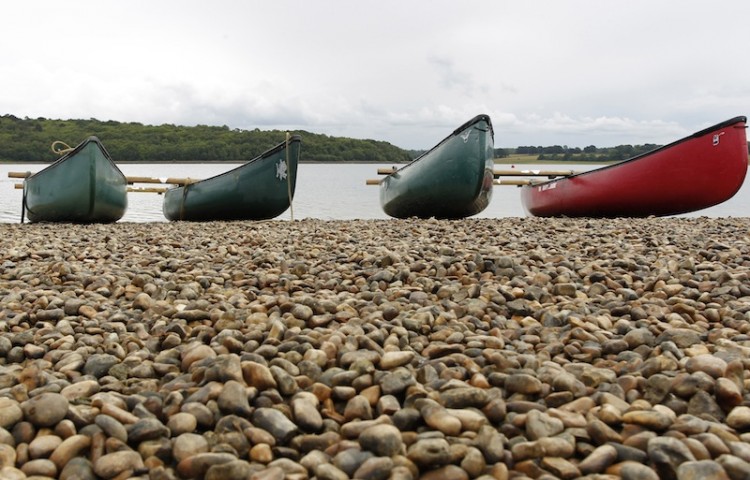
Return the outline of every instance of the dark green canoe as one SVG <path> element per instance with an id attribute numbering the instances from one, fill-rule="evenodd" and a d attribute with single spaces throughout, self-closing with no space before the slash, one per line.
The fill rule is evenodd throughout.
<path id="1" fill-rule="evenodd" d="M 481 212 L 489 203 L 493 190 L 494 140 L 493 131 L 489 116 L 479 115 L 461 126 L 436 146 L 407 165 L 384 178 L 380 183 L 380 204 L 385 213 L 396 218 L 418 217 L 423 218 L 455 219 L 467 217 Z"/>
<path id="2" fill-rule="evenodd" d="M 23 189 L 22 222 L 25 215 L 31 222 L 105 223 L 117 221 L 123 216 L 127 206 L 127 179 L 112 160 L 98 138 L 92 136 L 50 165 L 25 179 Z"/>
<path id="3" fill-rule="evenodd" d="M 295 135 L 252 160 L 234 169 L 213 177 L 183 186 L 172 188 L 165 193 L 163 204 L 163 213 L 168 220 L 209 221 L 214 220 L 262 220 L 276 217 L 288 209 L 294 195 L 301 142 L 300 137 Z"/>

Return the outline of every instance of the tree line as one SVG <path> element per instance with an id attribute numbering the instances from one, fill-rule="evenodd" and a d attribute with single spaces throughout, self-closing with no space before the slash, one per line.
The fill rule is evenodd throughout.
<path id="1" fill-rule="evenodd" d="M 19 118 L 8 114 L 0 116 L 0 161 L 13 162 L 49 162 L 59 157 L 50 150 L 52 142 L 59 140 L 73 147 L 90 136 L 97 136 L 116 162 L 138 161 L 169 162 L 210 161 L 243 161 L 252 159 L 286 139 L 286 132 L 278 130 L 253 130 L 231 129 L 226 126 L 180 126 L 169 124 L 154 126 L 133 122 L 102 121 L 94 119 L 82 120 L 63 120 L 39 118 Z M 408 152 L 387 142 L 336 137 L 302 131 L 288 132 L 301 135 L 303 144 L 301 161 L 379 161 L 393 163 L 408 161 L 412 158 Z"/>
<path id="2" fill-rule="evenodd" d="M 625 160 L 651 151 L 660 147 L 661 145 L 648 143 L 640 145 L 632 145 L 628 144 L 603 148 L 592 145 L 582 148 L 556 145 L 544 147 L 540 146 L 522 146 L 512 149 L 495 149 L 495 158 L 503 158 L 512 154 L 527 155 L 537 155 L 537 160 L 544 161 L 598 162 L 613 162 Z M 748 142 L 748 149 L 750 152 L 750 142 Z"/>
<path id="3" fill-rule="evenodd" d="M 514 149 L 506 149 L 503 153 L 507 156 L 512 153 L 527 155 L 537 155 L 539 161 L 561 161 L 584 162 L 602 162 L 619 161 L 623 160 L 646 153 L 659 147 L 660 145 L 648 143 L 640 145 L 621 145 L 613 147 L 597 147 L 593 145 L 582 148 L 557 145 L 544 147 L 540 146 L 520 146 Z"/>
<path id="4" fill-rule="evenodd" d="M 169 124 L 154 126 L 133 122 L 101 121 L 96 119 L 72 120 L 20 118 L 8 114 L 0 116 L 0 162 L 50 162 L 59 157 L 50 150 L 51 143 L 59 139 L 73 147 L 90 136 L 97 136 L 115 161 L 176 162 L 205 161 L 245 161 L 256 157 L 284 140 L 287 132 L 278 130 L 253 130 L 231 129 L 226 126 L 180 126 Z M 426 150 L 405 150 L 384 141 L 354 139 L 300 131 L 289 132 L 301 135 L 303 144 L 301 161 L 338 162 L 368 161 L 390 163 L 407 162 L 423 154 Z M 603 162 L 624 160 L 657 148 L 656 144 L 643 144 L 602 148 L 591 145 L 584 148 L 557 145 L 549 146 L 521 146 L 514 148 L 498 148 L 494 150 L 495 158 L 503 158 L 513 154 L 536 155 L 539 161 Z"/>

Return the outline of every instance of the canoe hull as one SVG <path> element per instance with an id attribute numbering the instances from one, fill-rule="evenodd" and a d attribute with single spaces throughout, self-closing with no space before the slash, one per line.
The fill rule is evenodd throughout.
<path id="1" fill-rule="evenodd" d="M 380 184 L 380 204 L 385 213 L 396 218 L 418 217 L 423 218 L 457 219 L 474 215 L 484 210 L 491 200 L 492 193 L 494 157 L 494 142 L 492 126 L 488 115 L 479 115 L 460 127 L 435 147 L 404 167 L 383 179 Z"/>
<path id="2" fill-rule="evenodd" d="M 127 207 L 127 180 L 96 137 L 90 137 L 54 163 L 25 179 L 23 189 L 23 208 L 25 216 L 31 222 L 109 223 L 119 220 L 124 214 Z"/>
<path id="3" fill-rule="evenodd" d="M 521 200 L 527 213 L 534 216 L 601 217 L 638 217 L 674 215 L 696 211 L 724 202 L 733 196 L 741 186 L 748 170 L 748 153 L 745 117 L 736 117 L 658 149 L 622 162 L 587 172 L 521 188 Z"/>
<path id="4" fill-rule="evenodd" d="M 258 157 L 232 170 L 198 182 L 168 190 L 165 194 L 163 204 L 163 213 L 168 220 L 202 221 L 223 220 L 261 220 L 275 218 L 289 208 L 296 186 L 297 169 L 300 153 L 301 141 L 299 136 L 292 136 L 288 143 L 284 142 L 265 152 Z"/>

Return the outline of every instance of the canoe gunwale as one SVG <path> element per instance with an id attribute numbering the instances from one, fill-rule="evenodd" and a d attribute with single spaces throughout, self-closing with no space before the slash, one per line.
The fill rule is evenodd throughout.
<path id="1" fill-rule="evenodd" d="M 708 208 L 730 199 L 741 188 L 748 171 L 748 158 L 745 116 L 737 116 L 650 151 L 611 165 L 521 187 L 521 200 L 527 215 L 543 217 L 634 217 L 679 215 Z"/>
<path id="2" fill-rule="evenodd" d="M 206 215 L 200 203 L 196 204 L 194 199 L 211 198 L 211 191 L 216 191 L 217 187 L 224 189 L 227 181 L 231 182 L 233 174 L 243 178 L 258 172 L 253 167 L 264 168 L 262 162 L 272 158 L 285 151 L 292 151 L 296 148 L 296 158 L 289 159 L 290 168 L 288 180 L 284 182 L 286 195 L 286 205 L 283 210 L 288 209 L 294 197 L 301 140 L 301 135 L 291 135 L 288 139 L 281 142 L 262 153 L 236 167 L 205 179 L 168 189 L 164 194 L 162 209 L 164 216 L 171 221 L 200 221 L 223 220 L 252 220 L 256 217 L 222 213 L 214 216 Z M 270 217 L 263 216 L 262 219 L 273 218 L 281 214 L 284 210 Z M 239 202 L 247 206 L 243 201 Z"/>
<path id="3" fill-rule="evenodd" d="M 23 182 L 22 205 L 22 223 L 27 216 L 30 222 L 74 222 L 78 223 L 107 222 L 113 222 L 119 220 L 124 214 L 127 207 L 126 177 L 116 164 L 107 150 L 96 136 L 89 136 L 75 147 L 44 168 L 27 176 Z M 83 154 L 83 152 L 90 144 L 94 144 L 95 152 L 86 153 L 86 159 L 77 159 L 88 163 L 88 188 L 85 194 L 87 198 L 87 210 L 73 215 L 67 218 L 63 216 L 50 216 L 34 207 L 33 210 L 28 204 L 29 189 L 31 184 L 38 183 L 40 187 L 47 186 L 48 178 L 55 178 L 56 171 Z M 114 181 L 123 185 L 123 199 L 121 213 L 113 213 L 120 208 L 103 215 L 103 211 L 97 211 L 102 204 L 98 203 L 97 194 L 101 193 L 97 187 L 97 179 L 100 171 L 95 165 L 103 167 L 107 177 Z M 79 189 L 79 194 L 84 192 Z"/>
<path id="4" fill-rule="evenodd" d="M 615 168 L 644 159 L 651 156 L 685 142 L 705 135 L 715 130 L 731 126 L 737 123 L 747 121 L 746 116 L 738 116 L 704 129 L 665 145 L 621 161 L 590 170 L 576 173 L 530 184 L 521 186 L 522 189 L 533 188 L 548 184 L 556 183 L 571 178 L 582 177 Z"/>
<path id="5" fill-rule="evenodd" d="M 394 171 L 387 176 L 393 176 L 404 171 L 405 170 L 431 154 L 433 152 L 471 126 L 485 120 L 489 128 L 490 134 L 494 142 L 494 130 L 489 115 L 485 114 L 480 114 L 466 122 L 457 128 L 450 134 L 434 146 L 410 162 Z"/>
<path id="6" fill-rule="evenodd" d="M 406 218 L 414 216 L 421 218 L 459 219 L 475 215 L 483 210 L 489 203 L 492 193 L 491 185 L 493 160 L 491 151 L 494 147 L 494 131 L 489 115 L 480 114 L 461 125 L 435 146 L 405 166 L 390 173 L 380 183 L 380 206 L 387 215 L 397 218 Z M 478 135 L 478 150 L 474 147 L 464 147 L 470 135 Z"/>
<path id="7" fill-rule="evenodd" d="M 294 142 L 301 142 L 301 135 L 292 135 L 288 142 L 285 141 L 278 144 L 252 159 L 245 162 L 238 166 L 226 171 L 210 177 L 169 189 L 167 192 L 175 192 L 180 189 L 187 189 L 190 187 L 213 181 L 225 176 L 227 176 L 250 165 L 260 161 L 286 148 Z"/>
<path id="8" fill-rule="evenodd" d="M 83 150 L 89 143 L 95 143 L 99 148 L 105 157 L 111 164 L 116 172 L 118 172 L 125 180 L 125 175 L 123 173 L 112 159 L 109 153 L 98 138 L 95 136 L 90 136 L 73 149 L 39 171 L 33 173 L 24 179 L 24 181 L 38 176 L 58 166 L 63 163 L 71 157 Z"/>

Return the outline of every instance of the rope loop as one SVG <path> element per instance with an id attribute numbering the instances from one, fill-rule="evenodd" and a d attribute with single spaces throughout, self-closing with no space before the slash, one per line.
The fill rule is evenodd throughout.
<path id="1" fill-rule="evenodd" d="M 75 149 L 61 141 L 57 140 L 52 143 L 51 148 L 52 152 L 60 156 L 61 156 L 65 154 Z M 58 149 L 55 148 L 58 144 L 62 146 L 62 148 L 58 148 Z"/>

